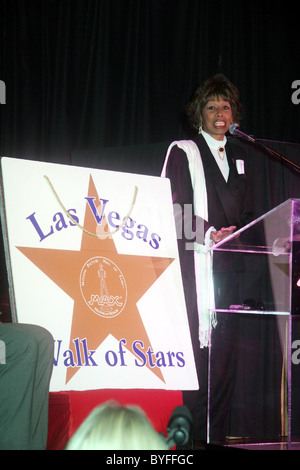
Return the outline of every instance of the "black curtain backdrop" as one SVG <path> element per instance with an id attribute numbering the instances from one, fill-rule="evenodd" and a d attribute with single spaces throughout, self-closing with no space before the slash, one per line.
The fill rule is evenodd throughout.
<path id="1" fill-rule="evenodd" d="M 295 4 L 261 1 L 157 0 L 0 0 L 0 79 L 6 83 L 6 104 L 0 106 L 0 153 L 25 158 L 69 163 L 74 150 L 91 148 L 118 147 L 171 141 L 185 136 L 181 120 L 181 112 L 188 99 L 200 81 L 218 72 L 224 73 L 239 87 L 244 108 L 244 114 L 241 126 L 244 131 L 260 138 L 300 143 L 300 104 L 292 103 L 292 82 L 300 80 L 298 18 Z"/>

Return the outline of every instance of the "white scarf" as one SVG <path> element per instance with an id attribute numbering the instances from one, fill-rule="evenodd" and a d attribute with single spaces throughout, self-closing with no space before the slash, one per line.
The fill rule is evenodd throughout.
<path id="1" fill-rule="evenodd" d="M 199 334 L 200 348 L 208 347 L 210 343 L 210 332 L 217 324 L 215 316 L 211 311 L 214 307 L 214 299 L 212 273 L 212 252 L 208 251 L 205 245 L 194 242 L 194 255 L 195 277 L 199 325 Z M 199 149 L 195 142 L 188 140 L 182 140 L 180 141 L 174 141 L 169 147 L 166 156 L 161 175 L 162 177 L 166 177 L 166 169 L 169 156 L 172 147 L 176 145 L 183 150 L 187 155 L 193 190 L 194 205 L 195 215 L 207 221 L 208 217 L 207 192 L 204 171 Z"/>

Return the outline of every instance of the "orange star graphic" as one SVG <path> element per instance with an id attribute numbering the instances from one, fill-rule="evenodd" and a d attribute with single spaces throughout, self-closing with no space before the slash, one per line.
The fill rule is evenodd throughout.
<path id="1" fill-rule="evenodd" d="M 88 232 L 83 231 L 80 251 L 21 247 L 17 247 L 22 253 L 74 300 L 73 314 L 69 347 L 75 358 L 77 353 L 74 340 L 86 338 L 90 350 L 96 350 L 109 334 L 115 337 L 117 341 L 126 340 L 125 347 L 130 350 L 134 341 L 141 341 L 145 352 L 152 347 L 137 307 L 136 303 L 175 259 L 171 258 L 150 257 L 118 254 L 112 237 L 101 238 L 95 237 L 86 232 L 96 233 L 97 221 L 87 204 L 83 228 Z M 147 367 L 163 381 L 164 379 L 160 368 L 155 365 L 155 356 L 151 358 L 154 364 L 147 363 Z M 99 199 L 92 177 L 90 178 L 88 197 Z M 66 377 L 66 384 L 82 366 L 68 367 Z M 111 233 L 104 217 L 102 223 L 106 224 L 105 233 Z"/>

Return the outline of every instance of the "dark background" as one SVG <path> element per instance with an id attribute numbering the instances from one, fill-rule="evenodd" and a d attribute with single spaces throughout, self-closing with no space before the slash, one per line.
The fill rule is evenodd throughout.
<path id="1" fill-rule="evenodd" d="M 292 104 L 292 83 L 300 78 L 299 55 L 299 14 L 295 2 L 182 0 L 0 0 L 0 79 L 6 83 L 6 104 L 0 106 L 0 154 L 8 156 L 71 163 L 73 152 L 82 149 L 97 149 L 168 142 L 186 136 L 181 121 L 182 109 L 196 87 L 202 80 L 219 72 L 224 74 L 240 88 L 244 111 L 241 129 L 259 138 L 300 143 L 300 104 Z M 102 165 L 99 151 L 99 168 Z M 138 170 L 143 171 L 142 162 Z"/>

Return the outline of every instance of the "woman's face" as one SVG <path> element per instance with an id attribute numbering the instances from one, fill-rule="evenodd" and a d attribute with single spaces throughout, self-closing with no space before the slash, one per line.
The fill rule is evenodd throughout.
<path id="1" fill-rule="evenodd" d="M 220 97 L 211 97 L 202 111 L 202 122 L 203 130 L 209 134 L 217 140 L 223 140 L 224 136 L 228 130 L 230 125 L 233 121 L 232 112 L 231 106 L 229 102 L 224 100 Z"/>

